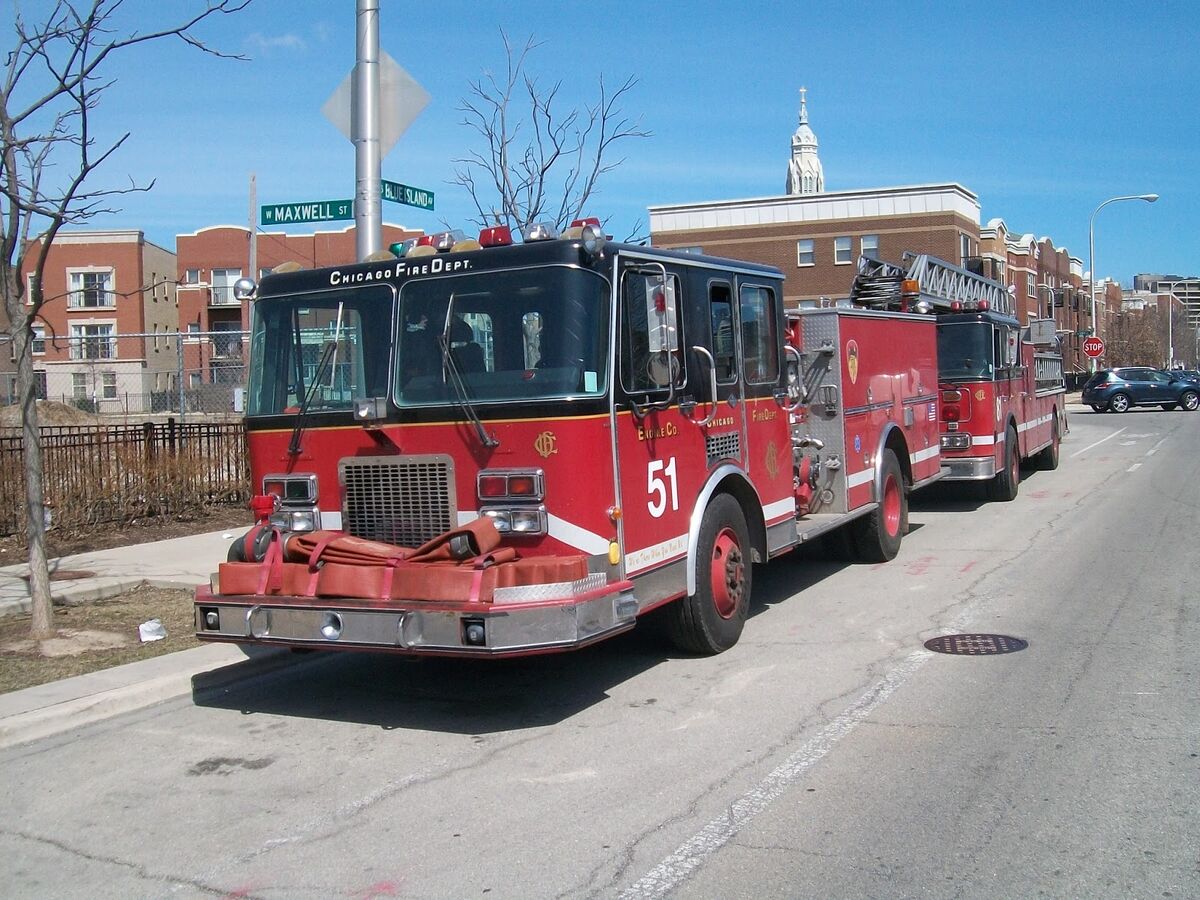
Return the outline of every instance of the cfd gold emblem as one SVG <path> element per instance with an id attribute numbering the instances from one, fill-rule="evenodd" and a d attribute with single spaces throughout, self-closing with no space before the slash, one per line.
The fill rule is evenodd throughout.
<path id="1" fill-rule="evenodd" d="M 981 401 L 985 399 L 985 393 L 982 389 L 975 391 L 975 399 Z"/>
<path id="2" fill-rule="evenodd" d="M 778 456 L 778 449 L 774 441 L 770 441 L 767 445 L 766 449 L 765 464 L 767 472 L 773 481 L 776 477 L 779 469 Z"/>
<path id="3" fill-rule="evenodd" d="M 534 450 L 543 458 L 547 458 L 553 454 L 557 454 L 556 442 L 556 438 L 553 432 L 545 431 L 538 436 L 534 443 Z"/>
<path id="4" fill-rule="evenodd" d="M 855 340 L 851 339 L 846 346 L 846 361 L 849 378 L 852 384 L 856 384 L 859 371 L 859 348 Z"/>

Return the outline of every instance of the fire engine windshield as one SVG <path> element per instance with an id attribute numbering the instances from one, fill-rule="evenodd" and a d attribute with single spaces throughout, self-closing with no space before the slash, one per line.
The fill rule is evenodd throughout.
<path id="1" fill-rule="evenodd" d="M 307 411 L 349 410 L 353 399 L 386 394 L 393 302 L 393 291 L 383 284 L 367 287 L 283 297 L 265 297 L 252 306 L 251 370 L 249 379 L 247 411 L 250 416 L 295 414 L 308 397 Z"/>
<path id="2" fill-rule="evenodd" d="M 992 379 L 995 373 L 994 348 L 991 324 L 984 322 L 939 324 L 937 328 L 939 379 L 950 380 Z"/>
<path id="3" fill-rule="evenodd" d="M 395 400 L 402 407 L 460 402 L 448 367 L 456 368 L 468 400 L 473 403 L 521 401 L 603 394 L 607 385 L 608 283 L 596 274 L 566 267 L 544 267 L 410 281 L 400 291 Z"/>

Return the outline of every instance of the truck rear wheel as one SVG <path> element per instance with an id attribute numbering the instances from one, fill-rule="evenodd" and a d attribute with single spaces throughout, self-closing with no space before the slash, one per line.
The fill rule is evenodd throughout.
<path id="1" fill-rule="evenodd" d="M 1052 414 L 1052 434 L 1050 444 L 1039 453 L 1037 459 L 1037 465 L 1041 470 L 1050 471 L 1057 469 L 1059 463 L 1060 447 L 1060 437 L 1057 411 Z"/>
<path id="2" fill-rule="evenodd" d="M 1006 433 L 1003 468 L 989 484 L 989 499 L 1004 502 L 1013 501 L 1017 496 L 1020 477 L 1020 454 L 1016 429 L 1010 425 Z"/>
<path id="3" fill-rule="evenodd" d="M 730 648 L 738 641 L 747 617 L 752 581 L 748 531 L 740 505 L 729 494 L 719 494 L 710 503 L 702 519 L 696 556 L 696 593 L 671 604 L 667 625 L 671 640 L 682 650 L 704 655 L 714 655 Z"/>
<path id="4" fill-rule="evenodd" d="M 881 493 L 877 507 L 870 513 L 850 523 L 853 542 L 859 559 L 866 562 L 884 562 L 893 559 L 899 551 L 908 523 L 908 500 L 901 468 L 894 452 L 886 448 L 881 455 Z"/>

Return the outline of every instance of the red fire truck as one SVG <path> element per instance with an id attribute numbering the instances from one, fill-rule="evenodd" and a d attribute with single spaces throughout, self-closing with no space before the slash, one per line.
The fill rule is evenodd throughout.
<path id="1" fill-rule="evenodd" d="M 694 653 L 718 653 L 737 642 L 749 608 L 753 568 L 827 531 L 842 527 L 860 558 L 885 561 L 896 554 L 907 525 L 907 494 L 941 477 L 934 317 L 883 310 L 817 309 L 784 315 L 781 272 L 771 267 L 607 241 L 596 220 L 578 222 L 563 237 L 537 226 L 518 244 L 503 227 L 486 229 L 477 241 L 436 234 L 371 262 L 315 270 L 283 267 L 242 291 L 254 297 L 246 424 L 259 525 L 232 546 L 229 560 L 195 598 L 197 636 L 203 640 L 452 655 L 501 656 L 576 648 L 627 630 L 640 616 L 661 606 L 675 642 Z"/>
<path id="2" fill-rule="evenodd" d="M 986 481 L 990 498 L 1007 501 L 1017 497 L 1022 460 L 1032 459 L 1040 468 L 1051 470 L 1058 467 L 1060 441 L 1066 430 L 1065 387 L 1062 356 L 1058 353 L 1053 319 L 1036 319 L 1023 328 L 1013 314 L 1011 295 L 1001 284 L 928 255 L 908 255 L 904 268 L 865 258 L 861 259 L 851 296 L 856 302 L 875 307 L 919 309 L 937 314 L 938 362 L 942 425 L 941 446 L 947 481 Z"/>

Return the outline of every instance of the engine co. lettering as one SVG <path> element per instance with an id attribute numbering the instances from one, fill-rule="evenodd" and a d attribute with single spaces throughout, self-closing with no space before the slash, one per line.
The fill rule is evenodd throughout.
<path id="1" fill-rule="evenodd" d="M 639 426 L 637 429 L 637 436 L 640 441 L 651 440 L 662 438 L 673 437 L 678 434 L 678 427 L 673 423 L 669 422 L 661 426 L 655 427 L 647 427 Z"/>

